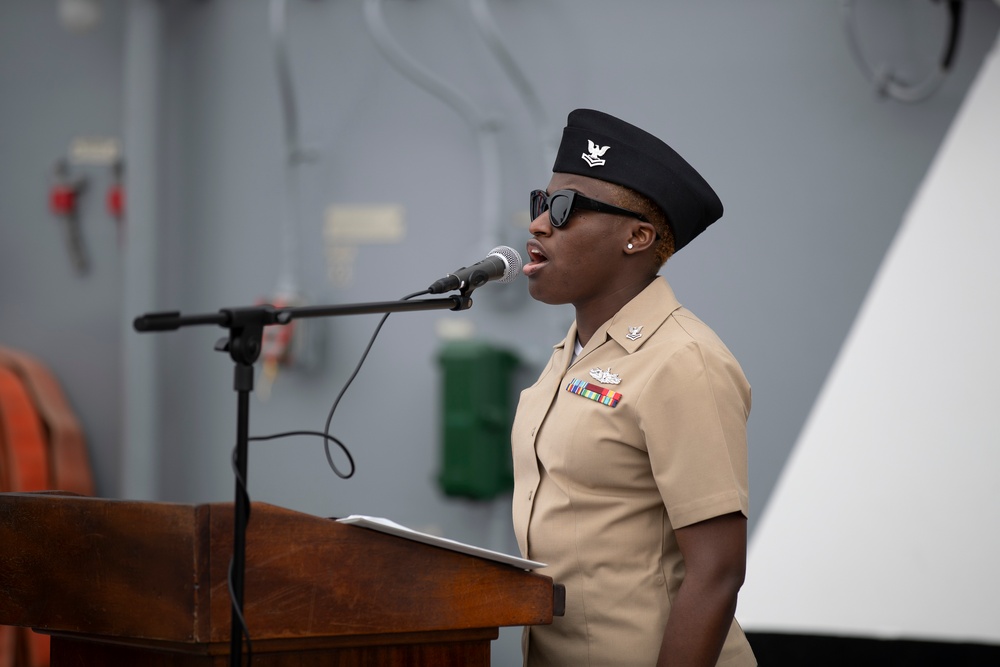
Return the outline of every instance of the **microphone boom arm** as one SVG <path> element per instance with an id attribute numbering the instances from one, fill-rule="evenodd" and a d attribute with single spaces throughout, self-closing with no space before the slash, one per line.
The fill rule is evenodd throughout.
<path id="1" fill-rule="evenodd" d="M 274 324 L 287 324 L 294 319 L 316 317 L 437 310 L 464 310 L 471 307 L 473 301 L 466 295 L 454 295 L 447 297 L 414 301 L 394 301 L 333 305 L 290 307 L 277 308 L 269 304 L 257 306 L 221 309 L 217 312 L 184 316 L 178 311 L 168 311 L 148 313 L 138 317 L 133 321 L 133 328 L 139 332 L 166 331 L 194 325 L 213 324 L 230 328 L 244 326 L 251 322 L 262 326 Z"/>

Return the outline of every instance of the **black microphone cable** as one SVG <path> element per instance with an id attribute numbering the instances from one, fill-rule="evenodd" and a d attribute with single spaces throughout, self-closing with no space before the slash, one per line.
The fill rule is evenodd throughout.
<path id="1" fill-rule="evenodd" d="M 264 441 L 296 436 L 318 436 L 323 438 L 324 450 L 328 464 L 335 474 L 342 479 L 349 479 L 354 475 L 356 468 L 353 458 L 346 446 L 341 440 L 329 433 L 334 414 L 341 400 L 359 373 L 376 339 L 388 317 L 392 313 L 385 313 L 378 323 L 356 366 L 335 398 L 328 413 L 323 431 L 299 430 L 289 431 L 263 436 L 254 436 L 247 439 L 251 441 Z M 347 458 L 349 466 L 346 472 L 341 471 L 333 459 L 330 447 L 331 441 L 337 445 Z M 429 290 L 423 290 L 404 297 L 400 300 L 407 300 L 430 293 Z"/>

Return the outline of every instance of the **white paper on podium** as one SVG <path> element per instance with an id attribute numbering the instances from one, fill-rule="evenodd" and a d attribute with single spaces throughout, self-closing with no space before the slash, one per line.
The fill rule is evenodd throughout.
<path id="1" fill-rule="evenodd" d="M 367 528 L 411 540 L 503 563 L 527 570 L 546 567 L 545 563 L 524 559 L 495 551 L 412 530 L 388 519 L 361 515 L 352 515 L 336 521 L 340 523 Z"/>

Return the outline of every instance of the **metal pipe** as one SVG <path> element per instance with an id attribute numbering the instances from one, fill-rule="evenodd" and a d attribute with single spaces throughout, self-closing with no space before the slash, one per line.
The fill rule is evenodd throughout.
<path id="1" fill-rule="evenodd" d="M 131 499 L 157 500 L 159 491 L 158 469 L 160 380 L 157 359 L 157 343 L 153 337 L 136 335 L 132 328 L 132 318 L 155 304 L 157 295 L 158 257 L 156 249 L 159 217 L 159 141 L 163 40 L 163 3 L 159 0 L 133 0 L 126 4 L 127 9 L 124 57 L 124 107 L 123 140 L 128 182 L 127 226 L 123 241 L 122 330 L 121 462 L 118 489 L 118 496 Z"/>

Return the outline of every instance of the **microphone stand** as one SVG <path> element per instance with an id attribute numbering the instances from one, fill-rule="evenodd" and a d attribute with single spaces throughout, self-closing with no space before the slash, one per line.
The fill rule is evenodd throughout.
<path id="1" fill-rule="evenodd" d="M 230 566 L 231 608 L 230 665 L 237 667 L 241 664 L 242 642 L 246 528 L 250 515 L 249 497 L 246 490 L 249 418 L 249 396 L 253 388 L 253 366 L 261 352 L 264 326 L 277 324 L 284 325 L 298 318 L 435 310 L 464 310 L 472 307 L 471 288 L 466 288 L 460 295 L 415 301 L 397 301 L 351 304 L 336 306 L 311 306 L 278 308 L 268 304 L 250 307 L 225 308 L 213 313 L 183 316 L 179 311 L 148 313 L 134 319 L 133 326 L 137 332 L 167 331 L 195 325 L 214 324 L 229 329 L 228 337 L 219 340 L 214 347 L 216 351 L 228 352 L 234 363 L 234 388 L 237 393 L 237 437 L 234 463 L 237 475 L 234 508 L 234 532 L 233 555 Z"/>

